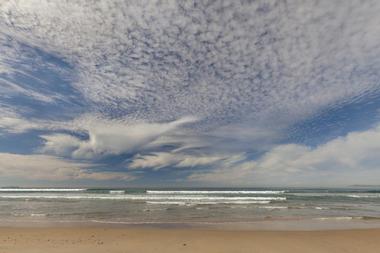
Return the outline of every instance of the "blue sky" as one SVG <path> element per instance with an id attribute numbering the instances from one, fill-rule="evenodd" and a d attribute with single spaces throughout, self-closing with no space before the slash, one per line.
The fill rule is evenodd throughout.
<path id="1" fill-rule="evenodd" d="M 376 1 L 185 1 L 67 1 L 7 1 L 0 2 L 0 185 L 111 186 L 341 186 L 356 184 L 378 184 L 380 177 L 380 28 L 380 4 Z"/>

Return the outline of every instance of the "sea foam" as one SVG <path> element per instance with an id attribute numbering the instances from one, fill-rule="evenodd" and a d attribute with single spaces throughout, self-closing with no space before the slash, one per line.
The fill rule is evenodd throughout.
<path id="1" fill-rule="evenodd" d="M 80 192 L 88 190 L 86 189 L 78 188 L 74 189 L 66 188 L 0 188 L 0 192 Z"/>
<path id="2" fill-rule="evenodd" d="M 169 194 L 282 194 L 286 192 L 284 191 L 267 191 L 269 190 L 263 191 L 243 191 L 235 190 L 231 191 L 219 190 L 221 191 L 215 190 L 175 190 L 177 191 L 171 190 L 147 190 L 146 193 L 149 194 L 164 194 L 162 195 Z"/>
<path id="3" fill-rule="evenodd" d="M 99 195 L 91 194 L 83 195 L 85 194 L 79 195 L 11 195 L 7 194 L 5 195 L 0 195 L 0 198 L 7 199 L 87 199 L 120 200 L 190 200 L 188 201 L 195 200 L 200 201 L 204 200 L 227 201 L 248 201 L 246 200 L 255 201 L 285 201 L 287 197 L 237 197 L 201 196 L 163 196 L 141 195 Z"/>

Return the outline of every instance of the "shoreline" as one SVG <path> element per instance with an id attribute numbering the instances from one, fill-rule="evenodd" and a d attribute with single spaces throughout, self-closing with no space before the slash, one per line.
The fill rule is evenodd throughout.
<path id="1" fill-rule="evenodd" d="M 371 229 L 380 229 L 380 219 L 347 219 L 350 217 L 333 217 L 330 219 L 321 219 L 317 218 L 311 219 L 275 219 L 248 221 L 223 221 L 217 222 L 195 221 L 190 222 L 164 221 L 154 221 L 148 222 L 134 221 L 136 222 L 128 221 L 92 220 L 82 220 L 80 221 L 66 220 L 30 219 L 16 219 L 0 220 L 0 228 L 75 228 L 79 227 L 98 228 L 119 228 L 123 229 L 136 228 L 161 229 L 187 229 L 210 230 L 241 231 L 323 231 L 346 230 Z"/>
<path id="2" fill-rule="evenodd" d="M 138 252 L 163 252 L 167 253 L 182 252 L 217 252 L 221 253 L 228 252 L 262 252 L 305 253 L 330 252 L 334 253 L 347 252 L 377 252 L 380 247 L 380 229 L 323 230 L 319 231 L 259 231 L 200 229 L 158 228 L 128 227 L 130 228 L 100 227 L 26 227 L 22 228 L 10 227 L 0 227 L 0 252 L 4 253 L 27 252 L 42 252 L 61 253 L 65 252 L 82 253 L 92 253 L 109 252 L 113 253 Z"/>

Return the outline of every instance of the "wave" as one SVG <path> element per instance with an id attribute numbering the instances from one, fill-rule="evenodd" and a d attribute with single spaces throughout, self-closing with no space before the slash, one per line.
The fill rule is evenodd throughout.
<path id="1" fill-rule="evenodd" d="M 123 194 L 126 192 L 123 190 L 110 190 L 109 193 L 112 194 Z"/>
<path id="2" fill-rule="evenodd" d="M 190 200 L 188 201 L 194 200 L 203 201 L 201 200 L 230 201 L 285 201 L 287 197 L 223 197 L 197 196 L 159 196 L 137 195 L 112 195 L 114 196 L 106 195 L 97 195 L 93 194 L 83 195 L 10 195 L 1 195 L 0 198 L 5 199 L 83 199 L 118 200 Z"/>
<path id="3" fill-rule="evenodd" d="M 282 194 L 286 192 L 284 191 L 257 191 L 231 190 L 227 191 L 223 190 L 214 190 L 210 191 L 206 190 L 179 190 L 173 191 L 175 190 L 147 190 L 146 193 L 149 194 L 164 194 L 162 195 L 169 194 Z"/>
<path id="4" fill-rule="evenodd" d="M 347 195 L 347 197 L 354 198 L 380 198 L 380 194 L 367 194 L 363 195 L 355 194 L 349 194 L 351 195 Z"/>
<path id="5" fill-rule="evenodd" d="M 272 209 L 270 210 L 279 209 L 288 209 L 288 207 L 286 206 L 262 206 L 259 208 L 268 209 Z"/>
<path id="6" fill-rule="evenodd" d="M 318 206 L 314 207 L 314 209 L 319 210 L 328 210 L 331 208 L 325 207 L 321 207 Z"/>
<path id="7" fill-rule="evenodd" d="M 48 214 L 40 213 L 31 213 L 30 216 L 33 217 L 46 217 L 47 215 Z"/>
<path id="8" fill-rule="evenodd" d="M 380 217 L 376 216 L 341 216 L 339 217 L 325 217 L 313 218 L 316 220 L 380 220 Z"/>
<path id="9" fill-rule="evenodd" d="M 0 192 L 78 192 L 85 191 L 88 189 L 83 189 L 79 188 L 75 189 L 63 188 L 0 188 Z"/>
<path id="10" fill-rule="evenodd" d="M 314 220 L 319 220 L 323 221 L 328 220 L 337 220 L 335 221 L 344 220 L 353 220 L 362 219 L 365 217 L 359 216 L 343 216 L 339 217 L 324 217 L 314 218 Z"/>
<path id="11" fill-rule="evenodd" d="M 209 201 L 192 202 L 178 201 L 148 201 L 145 203 L 149 204 L 168 205 L 197 205 L 201 204 L 206 205 L 227 204 L 239 204 L 237 205 L 244 204 L 268 204 L 271 202 L 269 201 L 213 201 L 215 202 Z"/>
<path id="12" fill-rule="evenodd" d="M 188 202 L 178 201 L 146 201 L 147 204 L 151 204 L 166 205 L 186 205 L 187 203 Z"/>
<path id="13" fill-rule="evenodd" d="M 307 197 L 336 197 L 355 198 L 380 198 L 380 194 L 376 193 L 368 193 L 364 194 L 360 193 L 355 194 L 351 193 L 289 193 L 286 195 L 290 196 Z"/>

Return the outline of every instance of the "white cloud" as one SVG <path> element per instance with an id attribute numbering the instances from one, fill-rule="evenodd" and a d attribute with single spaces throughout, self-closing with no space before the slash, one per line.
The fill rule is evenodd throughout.
<path id="1" fill-rule="evenodd" d="M 330 141 L 315 148 L 308 147 L 303 145 L 292 144 L 280 145 L 269 151 L 258 160 L 252 161 L 239 162 L 231 165 L 226 165 L 208 172 L 200 172 L 190 175 L 189 180 L 193 181 L 231 184 L 239 185 L 243 184 L 248 185 L 278 184 L 289 185 L 320 185 L 338 186 L 361 183 L 376 183 L 380 177 L 380 126 L 375 128 L 361 132 L 353 132 L 344 137 L 340 137 Z"/>
<path id="2" fill-rule="evenodd" d="M 189 168 L 197 166 L 213 166 L 221 162 L 228 163 L 231 159 L 231 155 L 223 155 L 219 154 L 211 155 L 206 155 L 188 154 L 169 152 L 157 152 L 146 155 L 136 155 L 128 166 L 128 168 L 134 169 L 149 168 L 158 169 L 171 166 L 178 168 Z"/>
<path id="3" fill-rule="evenodd" d="M 33 123 L 21 118 L 3 116 L 3 117 L 0 118 L 0 129 L 4 129 L 12 133 L 21 133 L 31 129 L 37 128 L 37 124 Z"/>
<path id="4" fill-rule="evenodd" d="M 0 130 L 10 133 L 22 133 L 27 132 L 31 130 L 71 130 L 76 131 L 80 130 L 75 124 L 75 122 L 71 121 L 68 122 L 48 120 L 28 119 L 15 112 L 8 113 L 4 113 L 0 119 Z M 0 108 L 0 113 L 2 112 Z"/>
<path id="5" fill-rule="evenodd" d="M 56 154 L 65 155 L 69 152 L 75 158 L 92 158 L 96 156 L 109 155 L 117 155 L 134 151 L 141 149 L 161 136 L 171 131 L 175 130 L 179 127 L 187 123 L 192 123 L 198 120 L 192 117 L 186 117 L 166 123 L 139 123 L 131 124 L 118 120 L 106 120 L 98 117 L 88 116 L 76 120 L 72 123 L 79 129 L 88 133 L 90 139 L 86 140 L 81 140 L 75 137 L 66 134 L 52 135 L 47 135 L 41 136 L 45 141 L 42 151 L 47 152 L 51 152 Z"/>
<path id="6" fill-rule="evenodd" d="M 199 120 L 194 117 L 183 117 L 174 121 L 159 123 L 151 123 L 137 122 L 128 123 L 127 121 L 118 119 L 107 119 L 97 114 L 86 114 L 69 121 L 35 120 L 31 119 L 27 120 L 17 113 L 4 108 L 0 111 L 4 116 L 0 118 L 0 130 L 10 133 L 22 133 L 30 130 L 69 131 L 88 134 L 88 140 L 82 140 L 72 135 L 60 133 L 46 134 L 39 136 L 44 140 L 44 144 L 39 150 L 40 152 L 53 154 L 61 156 L 71 155 L 75 158 L 92 158 L 95 156 L 110 155 L 116 155 L 140 150 L 146 148 L 156 148 L 169 143 L 178 143 L 178 137 L 173 138 L 172 134 L 184 125 L 197 122 Z"/>
<path id="7" fill-rule="evenodd" d="M 53 156 L 41 155 L 28 155 L 5 153 L 0 153 L 0 173 L 1 177 L 35 180 L 50 180 L 54 181 L 71 180 L 83 179 L 98 180 L 131 180 L 135 178 L 134 176 L 121 172 L 96 172 L 89 169 L 93 164 L 74 162 L 57 158 Z"/>
<path id="8" fill-rule="evenodd" d="M 81 140 L 73 136 L 66 134 L 53 134 L 51 135 L 43 135 L 40 137 L 44 140 L 44 144 L 43 147 L 39 150 L 43 153 L 49 153 L 64 156 L 70 156 L 73 151 L 79 148 L 81 144 Z"/>
<path id="9" fill-rule="evenodd" d="M 11 71 L 7 66 L 1 65 L 0 66 L 0 74 L 2 74 L 7 73 Z"/>

